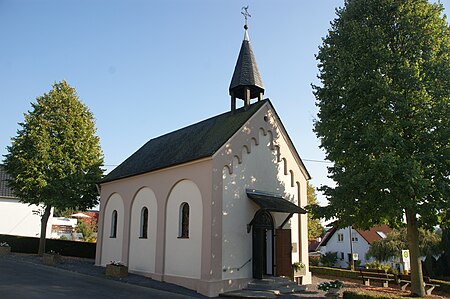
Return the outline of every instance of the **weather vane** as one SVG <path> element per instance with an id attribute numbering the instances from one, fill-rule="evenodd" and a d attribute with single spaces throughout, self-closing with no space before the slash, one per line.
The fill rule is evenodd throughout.
<path id="1" fill-rule="evenodd" d="M 245 20 L 245 24 L 244 28 L 247 29 L 248 29 L 247 22 L 248 17 L 251 17 L 250 13 L 248 11 L 249 6 L 248 5 L 243 7 L 242 6 L 241 13 L 244 16 Z"/>

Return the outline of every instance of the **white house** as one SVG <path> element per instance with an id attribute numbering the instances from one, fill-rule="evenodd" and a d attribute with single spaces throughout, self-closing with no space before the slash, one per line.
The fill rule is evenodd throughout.
<path id="1" fill-rule="evenodd" d="M 61 239 L 61 237 L 65 237 L 67 240 L 71 240 L 76 239 L 79 234 L 75 232 L 78 221 L 78 220 L 74 218 L 58 217 L 52 217 L 52 223 L 51 238 L 56 239 Z"/>
<path id="2" fill-rule="evenodd" d="M 6 181 L 11 178 L 6 172 L 2 165 L 0 165 L 0 234 L 34 237 L 40 237 L 41 217 L 35 212 L 42 210 L 43 206 L 29 205 L 25 203 L 21 203 L 8 186 Z M 47 235 L 50 235 L 52 225 L 50 220 L 54 211 L 52 210 L 47 227 Z"/>
<path id="3" fill-rule="evenodd" d="M 302 282 L 306 284 L 311 283 L 311 274 L 308 267 L 308 238 L 306 213 L 301 207 L 307 205 L 307 181 L 310 177 L 270 100 L 263 100 L 264 88 L 246 30 L 230 86 L 231 110 L 224 113 L 159 137 L 150 140 L 110 173 L 100 182 L 101 194 L 96 264 L 104 266 L 112 261 L 120 261 L 126 264 L 131 272 L 184 286 L 207 296 L 216 296 L 222 292 L 243 288 L 253 279 L 274 275 L 292 275 L 292 262 L 301 262 L 305 264 Z M 236 99 L 243 99 L 244 106 L 236 109 Z"/>
<path id="4" fill-rule="evenodd" d="M 391 230 L 387 225 L 373 226 L 370 230 L 360 230 L 349 227 L 338 229 L 334 227 L 329 230 L 322 241 L 319 246 L 321 254 L 322 255 L 328 252 L 337 252 L 338 259 L 335 266 L 343 268 L 348 268 L 351 260 L 351 253 L 356 253 L 361 266 L 364 266 L 368 262 L 372 262 L 372 260 L 367 261 L 365 256 L 371 244 L 375 241 L 384 239 Z"/>

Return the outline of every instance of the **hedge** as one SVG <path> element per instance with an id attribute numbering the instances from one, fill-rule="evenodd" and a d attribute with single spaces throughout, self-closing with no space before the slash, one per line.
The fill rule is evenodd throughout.
<path id="1" fill-rule="evenodd" d="M 342 277 L 353 279 L 359 279 L 358 274 L 359 276 L 359 272 L 345 269 L 326 267 L 312 266 L 308 267 L 313 274 L 324 275 Z"/>
<path id="2" fill-rule="evenodd" d="M 92 243 L 84 242 L 63 240 L 53 239 L 46 239 L 46 251 L 52 250 L 62 255 L 67 256 L 79 257 L 88 258 L 94 259 L 96 251 L 96 243 Z M 27 237 L 8 235 L 0 235 L 0 242 L 5 242 L 9 244 L 12 252 L 25 253 L 37 254 L 39 246 L 39 238 L 31 237 Z"/>

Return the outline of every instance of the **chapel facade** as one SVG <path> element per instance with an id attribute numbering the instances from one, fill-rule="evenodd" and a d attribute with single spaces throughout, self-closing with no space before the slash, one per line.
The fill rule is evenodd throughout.
<path id="1" fill-rule="evenodd" d="M 230 85 L 231 110 L 181 129 L 150 140 L 104 178 L 100 183 L 101 193 L 99 226 L 96 259 L 96 264 L 104 266 L 113 261 L 120 261 L 128 266 L 129 271 L 159 280 L 177 284 L 195 290 L 204 295 L 213 297 L 226 291 L 244 288 L 251 280 L 271 276 L 293 276 L 292 263 L 301 261 L 305 266 L 301 275 L 303 284 L 311 283 L 311 274 L 308 267 L 308 240 L 306 211 L 301 208 L 307 205 L 307 181 L 310 177 L 270 100 L 263 99 L 264 88 L 245 26 L 245 34 Z M 243 100 L 243 107 L 237 108 L 237 100 Z"/>

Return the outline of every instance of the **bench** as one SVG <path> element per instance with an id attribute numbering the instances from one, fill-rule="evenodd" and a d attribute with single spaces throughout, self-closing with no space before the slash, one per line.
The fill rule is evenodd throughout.
<path id="1" fill-rule="evenodd" d="M 423 277 L 423 278 L 425 290 L 427 295 L 431 295 L 431 294 L 435 287 L 439 287 L 441 285 L 433 283 L 432 283 L 430 278 L 426 276 Z M 406 290 L 406 289 L 411 283 L 411 276 L 409 275 L 404 275 L 400 274 L 396 277 L 398 277 L 399 284 L 402 290 Z"/>
<path id="2" fill-rule="evenodd" d="M 394 281 L 394 279 L 389 277 L 388 273 L 384 270 L 378 269 L 361 269 L 359 270 L 360 274 L 359 277 L 362 278 L 364 285 L 369 286 L 370 286 L 370 280 L 380 281 L 383 283 L 383 287 L 388 287 L 388 283 Z"/>

